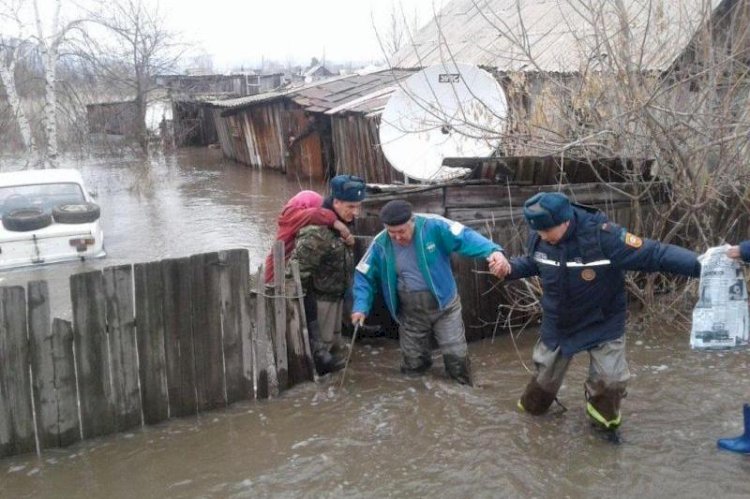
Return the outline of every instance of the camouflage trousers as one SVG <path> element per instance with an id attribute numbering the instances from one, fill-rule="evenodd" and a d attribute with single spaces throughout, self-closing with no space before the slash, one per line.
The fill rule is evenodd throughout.
<path id="1" fill-rule="evenodd" d="M 335 352 L 345 347 L 345 343 L 342 338 L 342 325 L 344 300 L 332 301 L 327 301 L 316 299 L 317 311 L 317 315 L 320 331 L 320 340 L 323 347 L 330 352 Z"/>

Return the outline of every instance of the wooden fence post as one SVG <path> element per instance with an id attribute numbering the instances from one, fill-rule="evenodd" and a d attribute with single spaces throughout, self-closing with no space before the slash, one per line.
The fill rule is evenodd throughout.
<path id="1" fill-rule="evenodd" d="M 50 310 L 48 286 L 46 281 L 30 281 L 28 285 L 28 320 L 34 397 L 37 419 L 37 432 L 40 448 L 63 447 L 80 440 L 80 426 L 73 351 L 73 332 L 71 322 L 55 319 L 54 324 L 50 325 Z"/>
<path id="2" fill-rule="evenodd" d="M 70 275 L 70 290 L 73 309 L 73 321 L 82 431 L 83 437 L 88 438 L 110 434 L 115 431 L 114 408 L 106 330 L 103 276 L 101 270 Z"/>
<path id="3" fill-rule="evenodd" d="M 24 287 L 0 287 L 0 457 L 8 456 L 35 451 L 35 439 L 32 410 L 29 371 L 29 352 L 27 336 L 27 313 Z"/>
<path id="4" fill-rule="evenodd" d="M 252 390 L 248 392 L 243 377 L 243 348 L 241 332 L 243 328 L 242 319 L 242 310 L 245 305 L 244 297 L 247 292 L 249 276 L 249 256 L 247 250 L 219 251 L 220 271 L 220 293 L 223 355 L 224 360 L 227 400 L 228 404 L 248 399 L 248 393 L 252 396 Z"/>
<path id="5" fill-rule="evenodd" d="M 197 409 L 193 331 L 192 296 L 192 269 L 189 257 L 176 259 L 169 259 L 162 261 L 162 278 L 164 285 L 164 306 L 163 310 L 165 345 L 165 356 L 170 415 L 179 417 L 197 414 Z"/>
<path id="6" fill-rule="evenodd" d="M 301 350 L 296 354 L 300 356 L 302 381 L 313 381 L 317 382 L 317 372 L 316 374 L 311 348 L 304 304 L 304 291 L 302 287 L 299 270 L 299 266 L 297 262 L 291 262 L 292 273 L 291 288 L 291 294 L 290 303 L 297 304 L 295 308 L 298 312 L 299 329 L 298 333 Z"/>
<path id="7" fill-rule="evenodd" d="M 166 372 L 166 363 L 164 345 L 164 324 L 162 310 L 164 299 L 164 292 L 160 262 L 151 262 L 142 264 L 136 264 L 134 268 L 136 297 L 136 327 L 139 361 L 139 368 L 143 414 L 145 424 L 154 424 L 165 420 L 169 418 Z"/>
<path id="8" fill-rule="evenodd" d="M 133 269 L 131 264 L 105 268 L 103 272 L 107 322 L 110 352 L 116 431 L 123 431 L 140 426 L 142 422 L 137 353 L 135 314 L 133 295 Z"/>
<path id="9" fill-rule="evenodd" d="M 268 313 L 268 300 L 265 294 L 266 287 L 264 281 L 264 267 L 262 266 L 258 269 L 257 280 L 257 295 L 256 310 L 257 318 L 255 336 L 256 336 L 255 347 L 255 364 L 257 367 L 257 398 L 263 399 L 279 395 L 279 389 L 273 345 L 269 334 Z"/>
<path id="10" fill-rule="evenodd" d="M 273 341 L 276 360 L 279 391 L 287 389 L 289 385 L 288 372 L 289 371 L 286 338 L 286 329 L 287 323 L 286 316 L 287 298 L 286 300 L 284 242 L 278 240 L 273 247 L 274 273 L 274 296 L 273 305 L 275 321 L 275 327 L 273 333 Z"/>
<path id="11" fill-rule="evenodd" d="M 226 389 L 224 376 L 223 351 L 221 333 L 220 264 L 217 252 L 191 256 L 193 283 L 192 307 L 193 319 L 193 334 L 196 371 L 196 387 L 199 412 L 226 406 Z"/>

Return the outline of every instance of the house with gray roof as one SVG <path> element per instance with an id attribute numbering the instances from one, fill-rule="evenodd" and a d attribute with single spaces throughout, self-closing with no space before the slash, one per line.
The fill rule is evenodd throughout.
<path id="1" fill-rule="evenodd" d="M 501 155 L 543 155 L 585 150 L 604 155 L 651 156 L 653 144 L 636 138 L 644 134 L 654 135 L 649 123 L 655 119 L 668 130 L 689 127 L 676 113 L 700 116 L 722 107 L 739 107 L 746 99 L 746 92 L 738 91 L 737 82 L 748 71 L 748 2 L 739 0 L 451 0 L 389 60 L 390 67 L 404 69 L 421 68 L 450 61 L 473 64 L 491 71 L 502 84 L 509 102 L 508 130 Z"/>

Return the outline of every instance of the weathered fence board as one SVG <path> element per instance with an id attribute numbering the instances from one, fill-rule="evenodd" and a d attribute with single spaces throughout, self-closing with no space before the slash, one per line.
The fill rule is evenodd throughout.
<path id="1" fill-rule="evenodd" d="M 300 328 L 302 345 L 307 369 L 305 380 L 317 381 L 317 374 L 315 370 L 311 347 L 309 339 L 309 333 L 307 325 L 307 321 L 304 304 L 304 291 L 301 284 L 301 280 L 299 270 L 299 266 L 297 262 L 292 262 L 291 265 L 294 287 L 293 292 L 296 297 L 293 301 L 297 302 L 299 313 Z"/>
<path id="2" fill-rule="evenodd" d="M 221 330 L 220 273 L 221 269 L 217 252 L 191 256 L 193 283 L 192 307 L 193 315 L 193 335 L 196 371 L 195 369 L 198 410 L 203 411 L 226 406 L 226 398 Z"/>
<path id="3" fill-rule="evenodd" d="M 117 431 L 124 431 L 141 425 L 141 401 L 138 383 L 138 369 L 135 315 L 133 293 L 133 269 L 131 265 L 104 268 L 103 272 L 106 309 L 106 317 L 110 351 L 113 397 L 115 408 L 115 423 Z"/>
<path id="4" fill-rule="evenodd" d="M 71 323 L 57 318 L 51 326 L 48 285 L 46 281 L 30 281 L 28 285 L 28 322 L 34 399 L 36 412 L 38 441 L 41 448 L 62 447 L 80 440 L 80 435 L 73 349 L 73 332 Z"/>
<path id="5" fill-rule="evenodd" d="M 249 276 L 249 258 L 247 250 L 233 250 L 219 252 L 220 270 L 220 295 L 221 305 L 223 349 L 225 373 L 227 403 L 231 404 L 237 401 L 252 398 L 252 390 L 248 391 L 243 375 L 242 362 L 243 356 L 241 331 L 244 326 L 242 319 L 242 309 L 244 305 L 244 295 L 247 291 L 247 283 Z"/>
<path id="6" fill-rule="evenodd" d="M 249 399 L 253 399 L 257 397 L 257 382 L 255 372 L 255 367 L 256 363 L 255 356 L 255 341 L 257 326 L 257 314 L 256 310 L 257 296 L 253 296 L 250 292 L 249 265 L 249 258 L 246 263 L 247 267 L 240 271 L 240 275 L 244 278 L 243 282 L 240 287 L 240 291 L 242 295 L 242 301 L 240 311 L 240 319 L 243 326 L 240 332 L 242 344 L 242 367 L 243 389 L 247 394 Z"/>
<path id="7" fill-rule="evenodd" d="M 146 424 L 154 424 L 165 420 L 169 417 L 165 351 L 164 346 L 164 319 L 162 313 L 164 298 L 164 289 L 160 261 L 134 265 L 136 300 L 136 324 L 143 417 Z"/>
<path id="8" fill-rule="evenodd" d="M 258 271 L 258 290 L 250 293 L 248 250 L 242 249 L 203 254 L 187 258 L 114 267 L 73 275 L 70 284 L 73 323 L 55 318 L 50 325 L 49 289 L 45 280 L 28 283 L 28 297 L 23 287 L 0 289 L 0 456 L 31 452 L 39 442 L 38 449 L 65 446 L 79 440 L 126 430 L 145 424 L 154 424 L 175 416 L 191 415 L 244 399 L 276 397 L 287 384 L 316 378 L 307 333 L 299 271 L 293 267 L 294 280 L 285 281 L 282 260 L 276 290 L 263 284 L 263 266 Z M 35 428 L 33 407 L 38 417 Z M 288 371 L 290 356 L 293 372 Z"/>
<path id="9" fill-rule="evenodd" d="M 0 457 L 29 452 L 35 450 L 35 440 L 33 422 L 29 373 L 29 351 L 27 337 L 27 318 L 25 292 L 23 287 L 0 287 Z"/>
<path id="10" fill-rule="evenodd" d="M 198 412 L 195 385 L 195 368 L 192 313 L 192 270 L 189 258 L 163 260 L 162 265 L 162 275 L 164 286 L 164 306 L 163 311 L 165 343 L 165 356 L 170 416 L 183 416 L 194 415 Z"/>
<path id="11" fill-rule="evenodd" d="M 103 276 L 101 271 L 93 271 L 70 276 L 70 289 L 73 312 L 73 323 L 82 430 L 83 437 L 88 438 L 113 433 L 115 429 L 114 403 L 110 373 L 108 341 L 106 333 L 105 305 Z"/>
<path id="12" fill-rule="evenodd" d="M 246 331 L 243 331 L 243 374 L 245 379 L 250 385 L 254 398 L 260 398 L 259 392 L 257 372 L 258 368 L 257 353 L 257 318 L 258 320 L 257 307 L 258 298 L 254 291 L 249 291 L 245 298 L 245 310 L 249 319 L 249 326 Z"/>
<path id="13" fill-rule="evenodd" d="M 274 295 L 273 304 L 275 324 L 272 335 L 276 359 L 277 375 L 280 390 L 286 389 L 289 385 L 288 373 L 289 369 L 287 357 L 287 317 L 286 319 L 287 305 L 285 279 L 285 272 L 284 243 L 278 240 L 273 247 L 274 273 Z"/>
<path id="14" fill-rule="evenodd" d="M 264 283 L 264 265 L 258 269 L 256 285 L 256 310 L 255 353 L 255 359 L 257 388 L 256 393 L 258 399 L 263 399 L 278 395 L 279 391 L 278 380 L 276 374 L 276 362 L 274 356 L 273 345 L 269 334 L 268 307 L 269 301 L 265 295 L 266 287 Z"/>

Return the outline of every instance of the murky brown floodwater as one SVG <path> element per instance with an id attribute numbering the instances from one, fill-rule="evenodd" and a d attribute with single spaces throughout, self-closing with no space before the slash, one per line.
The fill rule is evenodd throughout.
<path id="1" fill-rule="evenodd" d="M 459 387 L 444 378 L 439 357 L 428 376 L 408 380 L 399 375 L 397 343 L 383 339 L 358 340 L 343 390 L 339 386 L 340 375 L 296 387 L 273 401 L 237 404 L 228 410 L 173 421 L 134 432 L 80 443 L 66 449 L 45 451 L 41 458 L 31 455 L 0 460 L 0 497 L 22 497 L 264 497 L 268 496 L 401 497 L 747 497 L 750 493 L 750 458 L 717 450 L 716 438 L 741 434 L 741 404 L 750 400 L 749 351 L 708 353 L 689 350 L 687 332 L 652 331 L 629 337 L 629 355 L 633 377 L 625 404 L 621 446 L 608 443 L 592 432 L 583 416 L 582 386 L 588 365 L 585 355 L 575 359 L 559 397 L 569 411 L 554 407 L 550 415 L 536 419 L 517 412 L 514 405 L 528 377 L 508 336 L 470 345 L 478 388 Z M 81 168 L 102 207 L 109 257 L 86 264 L 63 264 L 39 270 L 1 274 L 3 285 L 44 277 L 56 288 L 66 288 L 70 273 L 126 262 L 146 261 L 220 249 L 248 247 L 255 268 L 268 248 L 279 208 L 299 187 L 282 176 L 259 172 L 218 160 L 216 151 L 185 151 L 154 166 L 148 188 L 132 191 L 134 165 L 89 162 Z M 522 360 L 528 364 L 534 340 L 533 331 L 525 331 L 517 341 Z M 67 295 L 58 290 L 57 310 L 68 310 Z"/>

